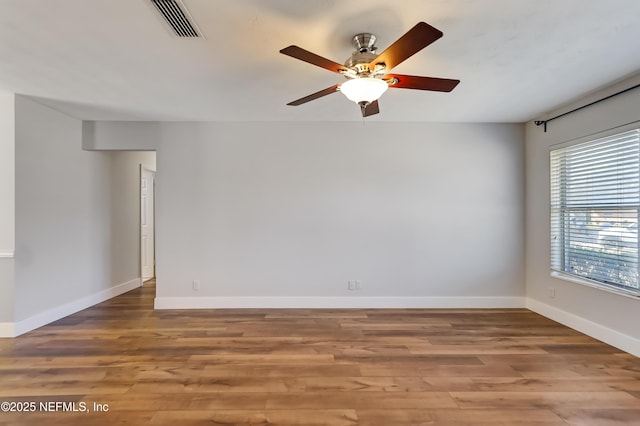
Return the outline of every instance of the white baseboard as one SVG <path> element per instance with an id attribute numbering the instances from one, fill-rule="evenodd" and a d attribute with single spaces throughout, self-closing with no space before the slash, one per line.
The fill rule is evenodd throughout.
<path id="1" fill-rule="evenodd" d="M 141 286 L 141 279 L 137 278 L 127 282 L 116 285 L 110 288 L 48 310 L 12 324 L 13 335 L 4 337 L 15 337 L 55 321 L 109 299 Z"/>
<path id="2" fill-rule="evenodd" d="M 530 310 L 560 323 L 617 348 L 634 355 L 640 357 L 640 340 L 584 318 L 557 308 L 534 299 L 528 298 L 526 301 L 526 307 Z"/>
<path id="3" fill-rule="evenodd" d="M 212 309 L 235 308 L 337 308 L 475 308 L 525 308 L 525 297 L 156 297 L 154 304 L 156 309 Z"/>
<path id="4" fill-rule="evenodd" d="M 15 336 L 15 324 L 11 322 L 0 322 L 0 338 L 13 337 Z"/>

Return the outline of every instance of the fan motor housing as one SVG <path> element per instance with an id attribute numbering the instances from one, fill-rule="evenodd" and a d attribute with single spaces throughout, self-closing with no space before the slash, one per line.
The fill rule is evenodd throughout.
<path id="1" fill-rule="evenodd" d="M 362 33 L 355 35 L 352 39 L 352 45 L 357 49 L 346 61 L 344 65 L 356 71 L 359 76 L 365 76 L 371 74 L 371 70 L 369 69 L 369 65 L 378 55 L 375 53 L 377 49 L 375 45 L 376 39 L 375 35 L 368 33 Z"/>
<path id="2" fill-rule="evenodd" d="M 349 68 L 353 69 L 359 74 L 370 73 L 369 64 L 378 56 L 373 53 L 356 53 L 349 57 L 346 61 L 344 65 Z"/>

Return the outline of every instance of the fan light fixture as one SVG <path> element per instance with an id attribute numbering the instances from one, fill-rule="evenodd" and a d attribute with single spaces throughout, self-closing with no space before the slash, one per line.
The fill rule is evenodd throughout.
<path id="1" fill-rule="evenodd" d="M 287 105 L 297 106 L 340 91 L 350 100 L 358 104 L 364 118 L 380 112 L 378 100 L 387 88 L 400 89 L 412 89 L 442 92 L 449 92 L 457 86 L 459 80 L 388 73 L 396 66 L 443 36 L 441 31 L 424 22 L 419 22 L 382 52 L 377 55 L 376 38 L 372 33 L 358 33 L 351 39 L 355 50 L 343 65 L 292 44 L 281 50 L 280 53 L 322 68 L 347 78 L 345 82 L 336 84 L 288 103 Z"/>
<path id="2" fill-rule="evenodd" d="M 388 88 L 388 84 L 379 78 L 365 77 L 354 78 L 347 81 L 340 85 L 340 91 L 350 100 L 360 105 L 367 105 L 379 99 Z"/>

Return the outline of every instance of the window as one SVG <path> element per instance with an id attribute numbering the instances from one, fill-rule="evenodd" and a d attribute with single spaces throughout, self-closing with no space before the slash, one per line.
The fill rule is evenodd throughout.
<path id="1" fill-rule="evenodd" d="M 550 154 L 551 201 L 551 268 L 555 271 L 587 279 L 602 286 L 611 287 L 640 296 L 640 286 L 638 278 L 638 222 L 640 202 L 640 128 L 630 131 L 553 150 Z"/>

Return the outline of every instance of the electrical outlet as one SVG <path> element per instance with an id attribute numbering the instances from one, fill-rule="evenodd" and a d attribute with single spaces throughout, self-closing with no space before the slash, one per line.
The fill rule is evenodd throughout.
<path id="1" fill-rule="evenodd" d="M 548 293 L 550 298 L 555 298 L 556 294 L 556 290 L 555 287 L 549 287 L 548 289 Z"/>
<path id="2" fill-rule="evenodd" d="M 362 284 L 361 280 L 348 280 L 347 287 L 348 290 L 351 291 L 357 291 L 362 289 Z"/>
<path id="3" fill-rule="evenodd" d="M 193 280 L 192 285 L 192 289 L 195 291 L 200 290 L 200 281 L 198 280 Z"/>

